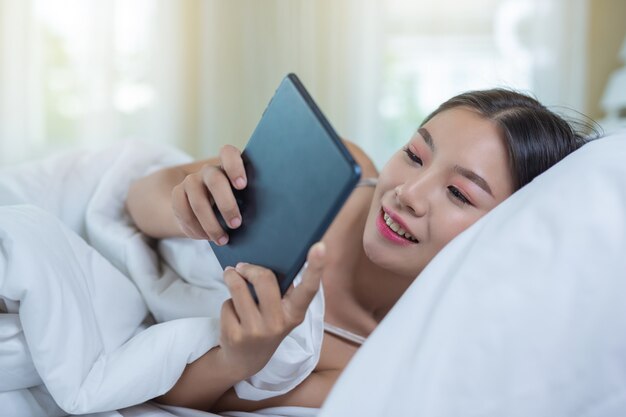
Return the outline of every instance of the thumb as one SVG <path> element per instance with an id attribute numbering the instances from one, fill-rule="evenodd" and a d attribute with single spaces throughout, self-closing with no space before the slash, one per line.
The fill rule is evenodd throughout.
<path id="1" fill-rule="evenodd" d="M 307 257 L 307 265 L 303 273 L 302 280 L 299 285 L 291 289 L 286 295 L 284 300 L 290 311 L 297 314 L 301 313 L 303 316 L 310 303 L 318 291 L 326 259 L 326 247 L 324 242 L 319 242 L 310 247 Z"/>

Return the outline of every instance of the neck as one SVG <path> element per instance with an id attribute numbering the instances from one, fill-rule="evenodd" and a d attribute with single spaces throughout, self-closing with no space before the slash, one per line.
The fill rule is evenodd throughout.
<path id="1" fill-rule="evenodd" d="M 380 267 L 372 262 L 367 256 L 363 250 L 352 277 L 352 291 L 356 301 L 362 309 L 372 315 L 376 322 L 380 322 L 397 301 L 412 282 L 414 277 L 408 277 L 396 274 Z"/>

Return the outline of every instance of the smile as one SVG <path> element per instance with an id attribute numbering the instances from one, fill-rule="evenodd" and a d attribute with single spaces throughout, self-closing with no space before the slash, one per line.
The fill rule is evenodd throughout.
<path id="1" fill-rule="evenodd" d="M 401 237 L 405 238 L 413 242 L 417 243 L 418 241 L 411 235 L 402 228 L 398 223 L 394 222 L 391 218 L 387 213 L 383 211 L 383 218 L 388 227 L 395 233 Z"/>
<path id="2" fill-rule="evenodd" d="M 380 236 L 390 243 L 401 246 L 408 246 L 420 243 L 417 239 L 410 234 L 409 234 L 396 222 L 382 209 L 376 220 L 376 227 Z M 398 233 L 402 231 L 402 235 Z"/>

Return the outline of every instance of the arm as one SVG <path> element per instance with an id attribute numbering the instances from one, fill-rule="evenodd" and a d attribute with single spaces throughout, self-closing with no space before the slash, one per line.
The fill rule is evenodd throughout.
<path id="1" fill-rule="evenodd" d="M 242 190 L 246 185 L 246 175 L 240 151 L 231 145 L 226 145 L 220 150 L 220 157 L 164 169 L 138 180 L 131 185 L 127 199 L 127 209 L 137 226 L 147 235 L 157 238 L 186 236 L 195 239 L 208 239 L 222 245 L 227 243 L 228 235 L 222 228 L 212 207 L 213 202 L 232 228 L 237 228 L 241 223 L 241 216 L 231 187 Z"/>
<path id="2" fill-rule="evenodd" d="M 219 157 L 163 169 L 132 183 L 127 197 L 126 206 L 131 217 L 139 229 L 147 235 L 155 238 L 178 237 L 188 237 L 198 239 L 210 239 L 217 243 L 221 237 L 227 237 L 227 231 L 222 230 L 210 204 L 215 203 L 225 219 L 235 228 L 239 225 L 231 222 L 236 219 L 242 220 L 231 187 L 241 189 L 245 188 L 247 180 L 240 151 L 233 146 L 227 145 L 221 149 Z M 350 142 L 344 140 L 345 145 L 362 168 L 363 177 L 377 176 L 376 169 L 365 153 L 357 146 Z"/>
<path id="3" fill-rule="evenodd" d="M 360 166 L 362 170 L 362 178 L 373 178 L 378 177 L 378 172 L 374 164 L 368 156 L 360 147 L 353 143 L 349 141 L 344 139 L 343 142 L 356 161 Z"/>
<path id="4" fill-rule="evenodd" d="M 292 406 L 318 408 L 321 407 L 340 374 L 341 370 L 326 370 L 311 373 L 305 380 L 292 390 L 284 394 L 278 396 L 257 401 L 241 399 L 237 395 L 234 388 L 230 388 L 223 396 L 218 399 L 210 410 L 217 413 L 234 410 L 248 412 L 266 408 L 284 406 Z"/>
<path id="5" fill-rule="evenodd" d="M 193 195 L 194 185 L 199 183 L 204 187 L 198 195 L 208 201 L 206 190 L 210 190 L 209 197 L 214 196 L 220 208 L 220 200 L 223 208 L 228 204 L 228 197 L 232 195 L 231 185 L 235 187 L 236 179 L 245 174 L 238 151 L 224 147 L 219 158 L 163 169 L 141 179 L 132 184 L 127 200 L 127 208 L 137 225 L 144 233 L 157 238 L 172 236 L 195 236 L 185 232 L 176 216 L 176 192 L 181 190 Z M 242 317 L 234 312 L 231 299 L 224 304 L 230 308 L 222 313 L 222 335 L 219 346 L 213 349 L 188 366 L 172 389 L 155 400 L 163 403 L 204 409 L 228 407 L 236 400 L 239 407 L 258 408 L 266 404 L 238 399 L 231 388 L 236 383 L 254 374 L 264 366 L 287 333 L 270 336 L 278 339 L 275 344 L 266 345 L 267 356 L 263 355 L 262 341 L 243 337 L 244 331 L 234 338 L 223 338 L 230 328 L 244 327 L 244 321 L 227 320 L 229 316 Z M 267 400 L 267 404 L 308 404 L 313 407 L 319 407 L 337 376 L 328 372 L 323 374 L 315 373 L 290 393 Z M 376 171 L 371 162 L 357 146 L 347 142 L 348 148 L 363 169 L 364 176 L 376 176 Z M 237 284 L 233 287 L 232 280 L 233 270 L 225 271 L 225 280 L 234 299 L 250 298 L 247 285 L 237 290 Z M 310 301 L 317 290 L 316 286 L 308 301 L 299 303 L 299 308 L 291 307 L 290 315 L 296 310 L 302 313 L 302 320 Z M 232 360 L 232 352 L 237 350 L 236 346 L 250 346 L 249 350 L 243 349 L 236 360 Z M 259 361 L 256 366 L 238 367 L 250 359 Z M 295 327 L 294 320 L 282 322 L 281 326 Z M 217 181 L 205 181 L 217 172 Z M 277 280 L 272 275 L 271 284 L 277 287 Z M 220 187 L 227 190 L 229 194 L 220 194 Z M 305 290 L 302 284 L 293 290 Z M 264 314 L 262 310 L 252 316 Z M 280 303 L 279 295 L 277 301 L 268 304 Z M 222 214 L 228 210 L 219 208 Z M 224 170 L 216 169 L 221 165 Z"/>
<path id="6" fill-rule="evenodd" d="M 130 185 L 126 203 L 126 207 L 133 220 L 139 229 L 147 235 L 155 238 L 174 237 L 182 237 L 186 236 L 176 218 L 172 203 L 172 194 L 174 189 L 185 180 L 187 176 L 199 171 L 208 166 L 219 166 L 219 159 L 215 158 L 162 169 L 135 181 Z"/>
<path id="7" fill-rule="evenodd" d="M 158 402 L 165 404 L 181 406 L 205 410 L 210 409 L 217 400 L 236 383 L 246 378 L 245 374 L 239 374 L 227 364 L 222 355 L 221 347 L 217 346 L 187 366 L 176 384 L 165 394 L 154 399 Z"/>

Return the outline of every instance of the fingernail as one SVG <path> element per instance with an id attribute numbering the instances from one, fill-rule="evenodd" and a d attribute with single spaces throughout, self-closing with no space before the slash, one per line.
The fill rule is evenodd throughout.
<path id="1" fill-rule="evenodd" d="M 227 266 L 224 270 L 226 271 L 235 269 L 235 268 L 231 266 Z"/>
<path id="2" fill-rule="evenodd" d="M 238 270 L 239 270 L 246 264 L 242 262 L 238 262 L 240 263 L 237 263 L 236 268 Z"/>
<path id="3" fill-rule="evenodd" d="M 326 248 L 326 247 L 324 242 L 318 242 L 313 246 L 313 250 L 316 252 L 321 256 L 325 254 Z"/>
<path id="4" fill-rule="evenodd" d="M 241 224 L 241 218 L 237 217 L 236 217 L 232 219 L 231 218 L 230 224 L 232 228 L 236 228 L 240 226 Z"/>
<path id="5" fill-rule="evenodd" d="M 239 177 L 235 180 L 235 184 L 237 188 L 241 189 L 245 187 L 246 183 L 246 182 L 243 177 Z"/>
<path id="6" fill-rule="evenodd" d="M 227 236 L 223 236 L 218 239 L 218 244 L 221 246 L 225 245 L 228 241 L 228 237 Z"/>

